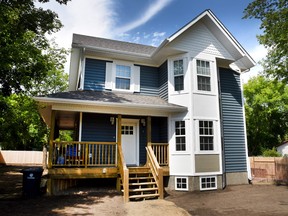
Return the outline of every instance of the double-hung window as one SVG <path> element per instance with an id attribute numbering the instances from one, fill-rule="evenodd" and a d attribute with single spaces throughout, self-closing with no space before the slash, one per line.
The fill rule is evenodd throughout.
<path id="1" fill-rule="evenodd" d="M 183 59 L 179 60 L 177 60 L 173 61 L 174 80 L 174 89 L 175 91 L 179 91 L 184 90 L 184 66 Z"/>
<path id="2" fill-rule="evenodd" d="M 184 151 L 186 150 L 186 146 L 185 129 L 185 121 L 176 121 L 175 124 L 175 135 L 176 141 L 175 139 L 176 145 L 176 151 Z"/>
<path id="3" fill-rule="evenodd" d="M 198 90 L 201 91 L 211 91 L 211 76 L 210 63 L 209 61 L 197 60 L 197 76 Z"/>
<path id="4" fill-rule="evenodd" d="M 116 65 L 116 86 L 115 84 L 116 88 L 117 89 L 130 90 L 131 74 L 131 68 L 130 66 L 120 65 Z"/>
<path id="5" fill-rule="evenodd" d="M 214 149 L 214 136 L 213 121 L 201 121 L 200 119 L 199 124 L 199 133 L 200 147 L 200 151 L 213 151 Z"/>

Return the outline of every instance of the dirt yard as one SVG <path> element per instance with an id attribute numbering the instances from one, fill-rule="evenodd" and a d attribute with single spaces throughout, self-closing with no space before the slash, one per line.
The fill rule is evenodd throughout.
<path id="1" fill-rule="evenodd" d="M 185 192 L 167 191 L 166 196 L 164 200 L 153 200 L 141 202 L 131 202 L 124 205 L 123 198 L 116 190 L 109 188 L 100 188 L 82 187 L 69 190 L 65 195 L 49 197 L 44 195 L 33 199 L 26 199 L 22 197 L 22 173 L 19 173 L 23 167 L 0 166 L 0 215 L 9 215 L 99 215 L 132 216 L 137 215 L 146 216 L 163 215 L 167 216 L 204 215 L 214 216 L 215 215 L 253 215 L 262 215 L 266 216 L 271 215 L 288 215 L 288 188 L 285 186 L 263 185 L 256 185 L 232 186 L 220 191 L 192 192 Z"/>

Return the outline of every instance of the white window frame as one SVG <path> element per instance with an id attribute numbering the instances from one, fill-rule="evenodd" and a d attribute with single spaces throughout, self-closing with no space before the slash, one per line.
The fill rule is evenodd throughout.
<path id="1" fill-rule="evenodd" d="M 187 150 L 187 135 L 186 137 L 187 132 L 187 128 L 185 120 L 176 120 L 174 121 L 174 125 L 175 141 L 175 152 L 179 153 L 182 152 L 186 152 Z M 185 134 L 183 134 L 177 135 L 176 132 L 176 122 L 184 122 L 184 124 Z M 185 139 L 185 150 L 177 150 L 177 141 L 176 141 L 178 137 L 184 137 Z"/>
<path id="2" fill-rule="evenodd" d="M 194 141 L 195 139 L 196 144 L 194 150 L 195 148 L 195 154 L 220 154 L 219 149 L 222 149 L 218 146 L 221 142 L 221 140 L 219 140 L 221 137 L 219 133 L 220 129 L 219 130 L 220 124 L 219 126 L 219 121 L 215 119 L 201 118 L 196 118 L 198 119 L 194 119 L 194 124 L 195 132 L 194 130 L 195 137 Z M 212 121 L 213 123 L 213 150 L 200 150 L 200 139 L 199 126 L 199 122 L 201 121 Z"/>
<path id="3" fill-rule="evenodd" d="M 198 126 L 199 132 L 198 130 L 199 142 L 199 149 L 201 152 L 205 152 L 210 151 L 210 152 L 215 150 L 215 128 L 214 130 L 215 126 L 213 125 L 215 125 L 214 121 L 208 120 L 199 120 L 198 122 Z M 206 149 L 201 149 L 201 140 L 202 136 L 203 138 L 207 137 L 208 138 L 212 137 L 213 141 L 212 143 L 213 149 L 204 150 Z M 208 127 L 203 126 L 202 128 L 203 128 L 204 133 L 202 134 L 200 134 L 200 122 L 203 122 L 205 124 L 206 121 L 208 123 Z M 207 129 L 209 134 L 205 134 L 205 132 Z M 212 128 L 210 128 L 210 124 L 212 121 Z M 212 134 L 210 134 L 210 130 L 212 130 Z M 209 143 L 208 145 L 210 145 Z"/>
<path id="4" fill-rule="evenodd" d="M 196 77 L 197 85 L 197 91 L 206 92 L 212 92 L 212 84 L 211 67 L 211 62 L 207 60 L 196 59 L 196 69 L 197 79 Z M 207 90 L 199 89 L 199 82 L 198 78 L 200 77 L 209 78 L 210 83 L 209 81 L 210 90 Z M 207 62 L 209 65 L 209 70 L 207 73 L 206 69 L 207 70 L 206 66 Z M 205 70 L 205 72 L 200 73 L 198 69 Z M 203 61 L 204 63 L 205 61 L 205 66 L 203 67 L 201 66 Z M 200 62 L 200 67 L 198 67 L 198 62 Z"/>
<path id="5" fill-rule="evenodd" d="M 189 65 L 188 56 L 186 55 L 180 55 L 168 59 L 168 90 L 170 95 L 174 95 L 185 94 L 189 92 L 190 87 L 189 73 L 186 72 L 189 70 Z M 183 90 L 175 91 L 175 85 L 174 66 L 174 61 L 180 61 L 178 60 L 183 60 L 183 85 L 184 89 Z"/>
<path id="6" fill-rule="evenodd" d="M 106 70 L 105 85 L 105 89 L 116 91 L 127 92 L 140 92 L 140 66 L 137 66 L 131 63 L 132 62 L 118 61 L 113 61 L 113 63 L 109 62 L 106 63 Z M 121 65 L 130 67 L 131 71 L 130 72 L 130 89 L 120 89 L 116 88 L 116 77 L 117 79 L 116 73 L 116 69 L 117 65 Z"/>
<path id="7" fill-rule="evenodd" d="M 213 95 L 217 96 L 218 95 L 217 71 L 216 59 L 211 57 L 211 56 L 201 54 L 201 55 L 195 57 L 191 57 L 192 59 L 192 73 L 193 79 L 192 83 L 193 93 L 204 95 Z M 211 90 L 209 91 L 198 90 L 198 83 L 197 64 L 197 60 L 210 62 L 209 63 L 210 67 L 210 86 Z"/>
<path id="8" fill-rule="evenodd" d="M 132 81 L 131 76 L 132 78 L 132 67 L 130 65 L 116 64 L 115 66 L 116 70 L 115 77 L 115 89 L 118 90 L 122 90 L 120 91 L 125 90 L 130 91 L 131 89 L 131 85 Z M 129 89 L 127 89 L 117 88 L 117 79 L 122 79 L 129 80 Z M 119 67 L 128 68 L 129 70 L 129 76 L 127 76 L 117 75 L 117 67 Z"/>
<path id="9" fill-rule="evenodd" d="M 174 90 L 175 92 L 179 92 L 184 90 L 185 89 L 184 74 L 185 76 L 184 67 L 184 60 L 183 58 L 181 59 L 176 59 L 172 61 L 173 75 L 173 80 L 174 86 L 173 84 Z M 175 81 L 176 77 L 183 77 L 182 81 L 183 89 L 176 90 L 176 85 Z M 180 63 L 178 62 L 182 61 L 182 73 L 178 74 L 175 74 L 175 62 L 176 62 Z"/>
<path id="10" fill-rule="evenodd" d="M 217 176 L 201 176 L 199 179 L 200 191 L 211 190 L 217 190 Z M 210 188 L 204 187 L 203 189 L 202 184 L 202 179 L 211 179 L 214 178 L 215 180 L 215 186 L 213 187 L 208 187 Z M 207 184 L 211 184 L 211 182 L 209 183 L 206 182 L 206 186 Z"/>
<path id="11" fill-rule="evenodd" d="M 175 190 L 182 191 L 188 191 L 189 189 L 189 184 L 188 177 L 186 177 L 176 176 L 175 179 Z M 179 188 L 177 183 L 177 179 L 185 179 L 186 181 L 186 188 L 182 188 L 182 187 Z M 183 183 L 181 181 L 180 185 L 181 183 L 181 187 Z"/>

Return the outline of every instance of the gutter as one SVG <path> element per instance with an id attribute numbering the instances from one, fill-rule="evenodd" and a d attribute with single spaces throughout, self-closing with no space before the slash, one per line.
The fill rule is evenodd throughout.
<path id="1" fill-rule="evenodd" d="M 179 112 L 186 111 L 188 107 L 184 107 L 176 105 L 168 106 L 170 105 L 161 105 L 149 104 L 151 105 L 145 104 L 140 104 L 126 103 L 120 104 L 109 102 L 102 102 L 96 101 L 82 100 L 70 99 L 56 98 L 38 97 L 33 97 L 33 99 L 37 101 L 37 102 L 51 104 L 51 105 L 56 104 L 66 104 L 95 106 L 106 107 L 120 108 L 131 109 L 142 109 L 149 110 L 153 109 L 158 110 L 166 110 L 172 112 Z"/>

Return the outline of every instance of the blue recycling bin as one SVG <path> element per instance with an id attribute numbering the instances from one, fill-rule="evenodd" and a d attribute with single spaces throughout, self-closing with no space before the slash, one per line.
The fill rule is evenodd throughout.
<path id="1" fill-rule="evenodd" d="M 23 196 L 27 198 L 32 198 L 40 195 L 40 189 L 41 179 L 43 171 L 43 169 L 39 167 L 33 167 L 25 169 L 24 168 L 21 172 L 23 173 L 23 180 L 22 184 L 23 192 Z"/>

